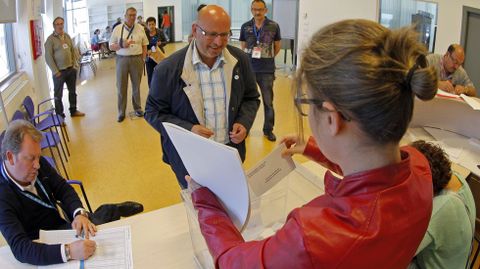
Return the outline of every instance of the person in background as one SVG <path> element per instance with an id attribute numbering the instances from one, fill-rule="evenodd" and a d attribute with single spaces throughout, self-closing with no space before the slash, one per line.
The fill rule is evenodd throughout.
<path id="1" fill-rule="evenodd" d="M 435 68 L 439 79 L 438 88 L 444 91 L 458 95 L 463 94 L 470 96 L 476 96 L 476 91 L 475 86 L 462 66 L 465 59 L 465 53 L 463 48 L 458 44 L 451 44 L 446 52 L 443 56 L 438 54 L 431 54 L 427 56 L 428 63 Z"/>
<path id="2" fill-rule="evenodd" d="M 197 8 L 197 15 L 199 11 L 206 6 L 208 5 L 205 4 L 200 4 Z M 190 33 L 189 37 L 188 35 L 188 43 L 190 43 L 193 39 L 193 33 Z"/>
<path id="3" fill-rule="evenodd" d="M 108 40 L 106 41 L 110 40 L 110 39 L 112 32 L 111 28 L 110 26 L 106 26 L 105 30 L 102 34 L 101 39 L 104 40 Z"/>
<path id="4" fill-rule="evenodd" d="M 433 144 L 420 140 L 412 143 L 411 146 L 415 148 L 423 154 L 429 162 L 432 175 L 434 196 L 432 214 L 427 231 L 419 247 L 418 247 L 416 256 L 413 262 L 416 267 L 411 266 L 410 268 L 433 269 L 463 269 L 468 264 L 475 227 L 476 213 L 475 202 L 469 186 L 464 177 L 451 169 L 451 163 L 446 154 L 441 148 Z"/>
<path id="5" fill-rule="evenodd" d="M 144 23 L 143 18 L 140 14 L 137 18 L 137 23 L 143 26 L 146 32 L 147 29 L 147 26 L 145 22 Z"/>
<path id="6" fill-rule="evenodd" d="M 295 101 L 300 114 L 307 117 L 313 135 L 305 145 L 298 137 L 288 137 L 283 140 L 287 148 L 282 154 L 287 155 L 301 153 L 341 176 L 337 177 L 330 170 L 324 174 L 325 193 L 305 205 L 290 212 L 284 225 L 272 236 L 262 240 L 245 242 L 216 197 L 208 188 L 199 186 L 194 180 L 187 177 L 194 207 L 198 210 L 198 219 L 201 231 L 217 268 L 307 268 L 367 269 L 374 268 L 405 269 L 409 264 L 427 229 L 432 208 L 432 177 L 427 159 L 417 150 L 409 146 L 400 147 L 399 142 L 406 132 L 413 113 L 415 95 L 422 100 L 430 100 L 436 95 L 437 79 L 434 69 L 426 65 L 426 48 L 418 42 L 416 32 L 410 28 L 390 30 L 373 21 L 359 19 L 342 21 L 328 25 L 316 32 L 302 54 L 302 59 L 296 78 L 297 91 Z"/>
<path id="7" fill-rule="evenodd" d="M 76 79 L 77 75 L 78 63 L 77 55 L 70 36 L 64 32 L 64 19 L 60 17 L 56 17 L 53 22 L 54 31 L 47 39 L 44 45 L 45 47 L 45 59 L 47 64 L 51 71 L 53 76 L 55 104 L 55 112 L 60 116 L 65 117 L 62 97 L 63 99 L 63 87 L 66 82 L 69 94 L 69 97 L 70 108 L 69 109 L 71 117 L 84 117 L 86 113 L 80 112 L 77 108 Z"/>
<path id="8" fill-rule="evenodd" d="M 279 25 L 266 17 L 268 11 L 266 4 L 263 0 L 254 0 L 251 4 L 251 11 L 253 18 L 242 25 L 240 32 L 240 46 L 250 57 L 253 69 L 256 76 L 256 81 L 261 91 L 264 109 L 264 119 L 263 132 L 265 137 L 270 141 L 276 141 L 276 137 L 273 131 L 274 123 L 275 119 L 274 114 L 273 99 L 274 97 L 273 88 L 275 77 L 275 57 L 279 52 L 281 47 L 280 44 L 281 38 Z"/>
<path id="9" fill-rule="evenodd" d="M 170 33 L 171 25 L 171 19 L 169 14 L 167 10 L 165 10 L 162 16 L 162 20 L 161 27 L 167 39 L 167 42 L 170 42 L 171 36 L 171 31 Z"/>
<path id="10" fill-rule="evenodd" d="M 118 28 L 115 28 L 110 39 L 110 49 L 116 52 L 116 69 L 117 91 L 117 107 L 118 113 L 117 122 L 122 122 L 125 118 L 125 114 L 127 103 L 127 99 L 128 75 L 132 84 L 132 103 L 136 117 L 142 117 L 144 113 L 141 107 L 140 90 L 140 86 L 144 65 L 144 60 L 147 54 L 147 48 L 148 40 L 143 27 L 135 22 L 137 12 L 135 8 L 131 7 L 126 10 L 125 17 L 125 23 Z"/>
<path id="11" fill-rule="evenodd" d="M 156 20 L 153 16 L 146 19 L 147 26 L 147 30 L 146 32 L 149 43 L 147 46 L 147 57 L 145 62 L 146 66 L 148 81 L 148 86 L 150 86 L 153 70 L 157 63 L 148 56 L 153 50 L 153 53 L 156 49 L 160 49 L 165 54 L 164 46 L 166 45 L 166 39 L 164 33 L 156 27 Z"/>
<path id="12" fill-rule="evenodd" d="M 101 206 L 92 214 L 88 214 L 75 191 L 50 165 L 46 159 L 42 157 L 40 143 L 43 135 L 30 122 L 23 120 L 15 120 L 10 123 L 5 133 L 1 147 L 0 180 L 0 230 L 10 247 L 15 258 L 21 262 L 37 265 L 47 265 L 65 262 L 72 259 L 79 260 L 87 259 L 95 252 L 96 246 L 95 242 L 87 239 L 96 233 L 96 225 L 120 219 L 121 216 L 129 216 L 143 211 L 143 205 L 133 202 L 126 202 L 119 204 L 106 204 Z M 79 235 L 83 232 L 86 236 L 86 240 L 78 240 L 68 244 L 60 244 L 48 245 L 32 241 L 39 238 L 39 230 L 71 229 L 76 229 L 76 234 Z"/>
<path id="13" fill-rule="evenodd" d="M 96 29 L 93 34 L 92 38 L 91 39 L 91 49 L 94 51 L 99 51 L 100 49 L 99 40 L 100 42 L 100 36 L 99 38 L 100 33 L 100 29 Z"/>
<path id="14" fill-rule="evenodd" d="M 163 161 L 169 164 L 176 175 L 178 182 L 183 189 L 187 187 L 185 177 L 188 173 L 161 122 L 168 122 L 173 123 L 204 137 L 237 149 L 242 161 L 245 160 L 246 153 L 245 140 L 256 116 L 260 101 L 251 66 L 247 55 L 237 48 L 228 45 L 230 34 L 231 21 L 229 15 L 221 7 L 214 5 L 209 5 L 200 10 L 197 21 L 192 24 L 194 39 L 188 46 L 176 52 L 160 62 L 154 69 L 149 94 L 147 100 L 145 118 L 150 125 L 160 133 L 163 153 Z"/>
<path id="15" fill-rule="evenodd" d="M 116 22 L 112 25 L 112 32 L 114 30 L 116 26 L 120 25 L 122 22 L 122 21 L 121 17 L 118 17 Z"/>

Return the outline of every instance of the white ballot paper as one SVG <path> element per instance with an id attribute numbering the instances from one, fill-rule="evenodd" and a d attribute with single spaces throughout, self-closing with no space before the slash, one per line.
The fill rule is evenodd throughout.
<path id="1" fill-rule="evenodd" d="M 104 229 L 99 229 L 94 237 L 89 238 L 97 243 L 97 247 L 93 256 L 83 262 L 83 267 L 81 264 L 82 262 L 77 260 L 72 260 L 66 263 L 47 266 L 40 266 L 37 268 L 54 268 L 63 269 L 76 268 L 74 269 L 83 268 L 88 269 L 93 268 L 100 268 L 105 269 L 109 268 L 114 269 L 129 269 L 133 268 L 133 263 L 131 241 L 131 233 L 130 226 L 124 226 L 120 227 Z M 71 243 L 77 240 L 75 230 L 58 230 L 48 231 L 40 230 L 39 241 L 48 244 L 62 244 Z"/>
<path id="2" fill-rule="evenodd" d="M 259 162 L 256 166 L 252 168 L 247 172 L 247 176 L 249 184 L 252 190 L 258 197 L 270 189 L 279 182 L 292 171 L 296 168 L 293 160 L 291 156 L 283 158 L 280 153 L 286 148 L 284 142 L 275 148 L 268 156 Z"/>
<path id="3" fill-rule="evenodd" d="M 464 101 L 468 104 L 475 110 L 480 110 L 480 99 L 474 97 L 470 97 L 464 94 L 459 95 L 464 99 Z"/>
<path id="4" fill-rule="evenodd" d="M 164 122 L 162 123 L 168 134 L 190 176 L 199 184 L 208 188 L 215 194 L 226 210 L 233 223 L 239 231 L 243 230 L 248 218 L 250 202 L 247 182 L 240 158 L 236 149 L 203 137 L 174 124 Z"/>

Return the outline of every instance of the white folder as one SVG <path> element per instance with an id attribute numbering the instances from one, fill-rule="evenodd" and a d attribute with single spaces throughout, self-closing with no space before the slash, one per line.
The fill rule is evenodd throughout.
<path id="1" fill-rule="evenodd" d="M 197 183 L 208 188 L 215 194 L 222 204 L 238 230 L 241 231 L 247 221 L 249 212 L 249 194 L 246 176 L 242 167 L 241 159 L 236 149 L 203 137 L 183 128 L 171 123 L 163 122 L 165 128 L 183 163 L 189 174 Z"/>

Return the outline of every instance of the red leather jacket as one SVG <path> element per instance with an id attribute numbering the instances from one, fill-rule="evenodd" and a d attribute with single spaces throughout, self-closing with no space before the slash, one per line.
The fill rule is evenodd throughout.
<path id="1" fill-rule="evenodd" d="M 401 147 L 402 159 L 400 163 L 347 176 L 340 180 L 328 171 L 325 175 L 325 194 L 316 198 L 302 207 L 294 210 L 290 213 L 284 226 L 272 236 L 260 241 L 245 242 L 214 195 L 206 188 L 201 188 L 192 193 L 192 198 L 198 214 L 201 231 L 218 268 L 317 268 L 375 269 L 380 268 L 405 269 L 411 260 L 427 229 L 432 208 L 432 191 L 431 174 L 428 162 L 421 153 L 411 147 Z M 337 172 L 341 173 L 339 166 L 328 161 L 311 138 L 304 154 Z"/>

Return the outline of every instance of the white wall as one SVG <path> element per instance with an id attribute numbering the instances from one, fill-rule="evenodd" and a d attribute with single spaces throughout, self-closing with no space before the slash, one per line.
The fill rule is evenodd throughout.
<path id="1" fill-rule="evenodd" d="M 47 97 L 49 97 L 49 88 L 47 78 L 46 66 L 43 45 L 42 48 L 43 52 L 41 56 L 35 60 L 33 59 L 32 50 L 30 26 L 30 20 L 42 20 L 41 15 L 37 13 L 33 6 L 34 1 L 26 0 L 17 0 L 17 22 L 14 26 L 14 41 L 17 58 L 18 70 L 26 73 L 32 85 L 31 93 L 34 100 L 42 100 Z"/>
<path id="2" fill-rule="evenodd" d="M 446 51 L 449 45 L 453 43 L 460 43 L 461 39 L 461 33 L 463 10 L 463 6 L 466 6 L 476 8 L 480 8 L 480 1 L 476 0 L 437 0 L 438 6 L 437 36 L 436 39 L 435 52 L 442 54 Z"/>
<path id="3" fill-rule="evenodd" d="M 363 18 L 378 21 L 378 0 L 300 0 L 299 31 L 299 35 L 298 39 L 299 43 L 298 47 L 300 52 L 312 34 L 322 27 L 328 24 L 342 19 L 353 18 Z M 435 53 L 444 53 L 451 43 L 460 43 L 463 11 L 463 6 L 467 6 L 476 8 L 480 8 L 480 0 L 437 0 L 432 2 L 438 3 L 438 11 L 437 32 L 435 48 Z"/>
<path id="4" fill-rule="evenodd" d="M 158 7 L 165 6 L 174 6 L 175 11 L 174 18 L 173 22 L 175 27 L 175 41 L 181 41 L 183 37 L 182 24 L 182 0 L 143 0 L 144 18 L 153 17 L 158 20 Z"/>

